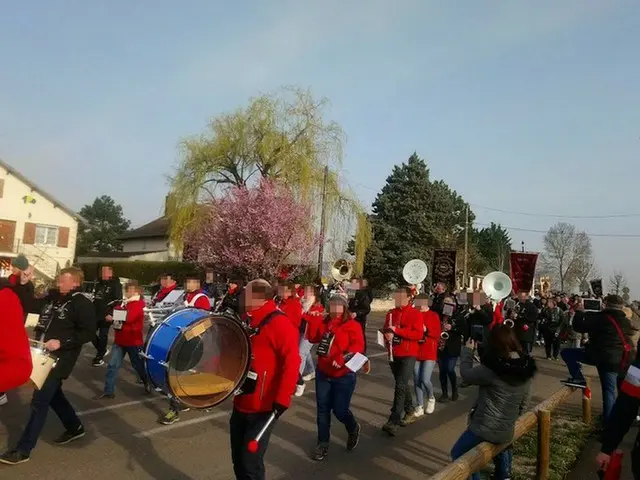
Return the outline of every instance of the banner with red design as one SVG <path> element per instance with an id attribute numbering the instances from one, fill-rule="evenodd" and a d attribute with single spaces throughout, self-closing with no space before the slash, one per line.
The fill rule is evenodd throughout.
<path id="1" fill-rule="evenodd" d="M 537 253 L 511 252 L 510 257 L 510 277 L 512 281 L 514 292 L 525 291 L 530 291 L 533 286 L 537 261 L 539 254 Z"/>

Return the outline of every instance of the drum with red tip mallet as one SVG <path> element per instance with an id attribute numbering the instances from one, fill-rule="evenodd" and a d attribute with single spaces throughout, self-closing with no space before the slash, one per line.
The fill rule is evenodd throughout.
<path id="1" fill-rule="evenodd" d="M 248 442 L 247 448 L 249 452 L 254 454 L 257 453 L 259 447 L 259 443 L 262 437 L 270 426 L 275 421 L 276 417 L 275 413 L 272 413 L 267 421 L 263 427 L 254 439 Z"/>

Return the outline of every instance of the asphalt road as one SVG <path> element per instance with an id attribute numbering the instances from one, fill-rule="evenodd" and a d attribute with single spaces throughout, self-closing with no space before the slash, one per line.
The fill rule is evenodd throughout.
<path id="1" fill-rule="evenodd" d="M 167 408 L 167 400 L 159 395 L 145 396 L 126 361 L 119 380 L 116 399 L 107 401 L 92 400 L 102 391 L 106 367 L 94 368 L 90 365 L 95 350 L 89 344 L 84 349 L 73 375 L 64 385 L 65 392 L 83 419 L 88 434 L 82 439 L 63 447 L 54 446 L 51 440 L 61 433 L 62 427 L 56 416 L 51 411 L 41 438 L 28 463 L 16 466 L 0 466 L 0 479 L 95 480 L 155 479 L 178 480 L 233 480 L 228 437 L 229 403 L 209 411 L 191 411 L 182 414 L 179 422 L 169 426 L 159 425 L 156 420 Z M 295 399 L 292 407 L 280 420 L 274 431 L 267 454 L 267 476 L 270 480 L 328 478 L 341 480 L 426 479 L 449 462 L 449 450 L 465 427 L 466 417 L 476 395 L 476 388 L 462 389 L 459 402 L 437 405 L 435 413 L 404 429 L 394 438 L 385 437 L 380 430 L 387 418 L 392 398 L 392 379 L 384 352 L 375 343 L 375 332 L 384 319 L 380 313 L 371 317 L 368 335 L 373 368 L 370 375 L 360 375 L 352 404 L 353 411 L 364 427 L 360 444 L 354 452 L 345 451 L 346 434 L 341 424 L 334 419 L 329 457 L 323 463 L 315 463 L 308 458 L 316 439 L 314 388 L 311 382 L 304 396 Z M 14 446 L 28 418 L 31 390 L 24 388 L 9 394 L 10 403 L 0 408 L 0 446 Z M 562 364 L 539 360 L 539 373 L 534 383 L 533 402 L 538 404 L 560 387 L 559 380 L 567 377 Z M 437 395 L 439 391 L 436 371 L 433 378 Z M 600 406 L 594 390 L 594 408 Z M 573 395 L 573 402 L 580 402 L 579 395 Z"/>

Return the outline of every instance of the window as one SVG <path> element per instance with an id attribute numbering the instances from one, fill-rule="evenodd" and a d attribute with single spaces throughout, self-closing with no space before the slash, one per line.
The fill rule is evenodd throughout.
<path id="1" fill-rule="evenodd" d="M 43 245 L 56 246 L 58 238 L 58 228 L 49 226 L 37 225 L 36 227 L 35 244 L 39 245 Z"/>

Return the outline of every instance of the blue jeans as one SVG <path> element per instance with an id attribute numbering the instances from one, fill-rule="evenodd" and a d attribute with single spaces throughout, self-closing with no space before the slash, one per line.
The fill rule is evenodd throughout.
<path id="1" fill-rule="evenodd" d="M 417 402 L 418 407 L 424 406 L 424 392 L 426 391 L 428 399 L 434 397 L 433 385 L 431 381 L 432 373 L 435 367 L 435 361 L 432 360 L 428 361 L 416 361 L 414 368 L 414 384 Z"/>
<path id="2" fill-rule="evenodd" d="M 119 370 L 123 363 L 125 355 L 128 355 L 131 363 L 135 371 L 146 385 L 146 375 L 143 361 L 140 355 L 141 347 L 125 347 L 113 344 L 108 366 L 104 389 L 104 393 L 110 395 L 114 394 L 115 388 L 115 384 Z"/>
<path id="3" fill-rule="evenodd" d="M 455 443 L 451 451 L 451 455 L 453 462 L 476 446 L 483 442 L 483 440 L 468 430 L 466 430 Z M 493 458 L 493 460 L 495 467 L 495 480 L 504 480 L 510 478 L 510 474 L 513 455 L 512 449 L 510 448 L 501 452 Z M 480 473 L 473 473 L 471 477 L 472 480 L 480 480 Z"/>
<path id="4" fill-rule="evenodd" d="M 445 356 L 438 359 L 439 375 L 443 395 L 448 395 L 448 381 L 450 381 L 452 389 L 452 393 L 457 392 L 457 379 L 455 369 L 458 359 L 458 357 L 451 357 Z"/>
<path id="5" fill-rule="evenodd" d="M 618 377 L 617 372 L 610 372 L 601 367 L 596 365 L 598 371 L 601 387 L 603 402 L 603 424 L 606 424 L 616 399 L 616 392 Z M 561 357 L 566 364 L 570 375 L 573 379 L 584 380 L 584 376 L 581 369 L 581 364 L 594 365 L 586 356 L 584 348 L 566 348 L 561 351 Z"/>
<path id="6" fill-rule="evenodd" d="M 325 375 L 321 370 L 317 370 L 316 375 L 316 393 L 317 411 L 318 443 L 328 445 L 330 438 L 331 413 L 333 413 L 340 422 L 344 424 L 348 433 L 353 433 L 357 430 L 358 426 L 357 422 L 350 409 L 350 403 L 356 384 L 356 373 L 350 372 L 341 377 L 332 378 Z"/>
<path id="7" fill-rule="evenodd" d="M 55 412 L 61 421 L 66 431 L 73 432 L 77 431 L 82 425 L 74 409 L 65 396 L 61 388 L 62 384 L 62 379 L 58 378 L 51 374 L 44 383 L 42 388 L 34 392 L 31 403 L 31 415 L 23 433 L 16 447 L 19 452 L 29 455 L 36 445 L 40 434 L 45 424 L 49 409 L 50 408 Z"/>
<path id="8" fill-rule="evenodd" d="M 308 341 L 307 339 L 302 336 L 299 343 L 299 352 L 301 359 L 300 370 L 299 372 L 301 376 L 309 374 L 315 373 L 315 366 L 312 355 L 311 351 L 313 344 Z"/>

